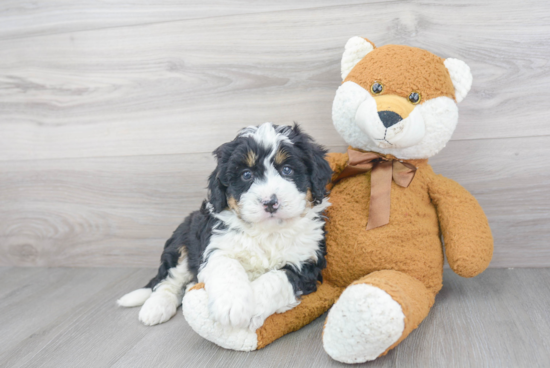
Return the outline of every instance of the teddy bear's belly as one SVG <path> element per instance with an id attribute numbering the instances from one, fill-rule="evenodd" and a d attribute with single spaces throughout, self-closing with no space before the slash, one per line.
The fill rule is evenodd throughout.
<path id="1" fill-rule="evenodd" d="M 366 227 L 369 207 L 370 176 L 364 175 L 343 180 L 334 187 L 330 196 L 331 207 L 327 210 L 328 220 L 326 225 L 327 237 L 327 268 L 323 274 L 326 280 L 340 286 L 344 287 L 356 280 L 374 271 L 391 269 L 404 272 L 420 280 L 430 289 L 437 292 L 441 287 L 443 260 L 443 254 L 436 211 L 429 198 L 426 186 L 418 176 L 408 188 L 402 188 L 392 183 L 390 223 L 382 227 L 367 231 Z"/>

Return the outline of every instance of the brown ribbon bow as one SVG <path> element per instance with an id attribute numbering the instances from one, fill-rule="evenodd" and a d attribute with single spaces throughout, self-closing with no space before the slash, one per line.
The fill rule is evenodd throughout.
<path id="1" fill-rule="evenodd" d="M 394 159 L 372 152 L 363 152 L 348 148 L 349 161 L 347 166 L 338 177 L 337 180 L 347 177 L 357 175 L 371 170 L 371 186 L 369 214 L 366 230 L 373 229 L 388 224 L 390 217 L 390 206 L 391 184 L 392 179 L 398 185 L 405 188 L 409 186 L 415 175 L 417 168 L 412 164 Z"/>

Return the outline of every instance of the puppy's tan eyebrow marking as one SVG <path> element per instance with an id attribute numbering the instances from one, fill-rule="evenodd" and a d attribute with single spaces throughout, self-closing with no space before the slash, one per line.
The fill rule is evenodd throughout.
<path id="1" fill-rule="evenodd" d="M 246 163 L 248 167 L 252 167 L 254 166 L 256 162 L 257 156 L 254 151 L 248 151 L 246 158 Z"/>
<path id="2" fill-rule="evenodd" d="M 286 158 L 287 159 L 289 157 L 288 153 L 280 149 L 279 149 L 276 154 L 274 160 L 276 164 L 282 164 Z"/>
<path id="3" fill-rule="evenodd" d="M 227 198 L 228 205 L 230 209 L 232 209 L 238 214 L 240 214 L 240 209 L 238 205 L 238 203 L 234 197 L 231 196 Z"/>

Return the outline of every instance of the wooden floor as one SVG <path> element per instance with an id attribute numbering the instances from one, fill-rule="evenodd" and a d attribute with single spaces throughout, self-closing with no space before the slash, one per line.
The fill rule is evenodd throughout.
<path id="1" fill-rule="evenodd" d="M 329 358 L 322 349 L 321 336 L 324 316 L 298 332 L 282 338 L 261 351 L 246 353 L 224 350 L 204 340 L 192 331 L 179 311 L 174 319 L 160 326 L 146 327 L 137 321 L 138 308 L 124 309 L 115 306 L 115 300 L 126 292 L 143 285 L 153 273 L 153 269 L 79 268 L 6 268 L 0 270 L 0 367 L 254 367 L 324 367 L 343 366 Z M 384 357 L 364 366 L 373 367 L 550 367 L 550 269 L 536 269 L 491 269 L 473 279 L 462 279 L 449 270 L 445 270 L 444 285 L 428 318 L 397 348 Z"/>

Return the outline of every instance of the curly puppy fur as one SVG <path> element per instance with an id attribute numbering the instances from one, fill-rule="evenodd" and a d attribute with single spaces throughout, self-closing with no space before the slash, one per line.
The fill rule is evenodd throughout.
<path id="1" fill-rule="evenodd" d="M 326 199 L 326 186 L 330 179 L 332 172 L 325 158 L 326 151 L 296 125 L 292 127 L 267 124 L 243 129 L 234 140 L 219 147 L 214 153 L 218 165 L 208 179 L 208 196 L 199 210 L 192 213 L 177 228 L 165 244 L 158 273 L 144 288 L 133 291 L 117 301 L 119 305 L 129 307 L 143 305 L 138 318 L 147 326 L 164 322 L 172 317 L 181 303 L 184 288 L 199 282 L 206 284 L 209 315 L 211 319 L 224 325 L 254 330 L 261 326 L 266 318 L 274 313 L 286 311 L 299 304 L 299 297 L 317 291 L 317 283 L 322 281 L 321 270 L 326 267 L 323 211 L 330 205 Z"/>

